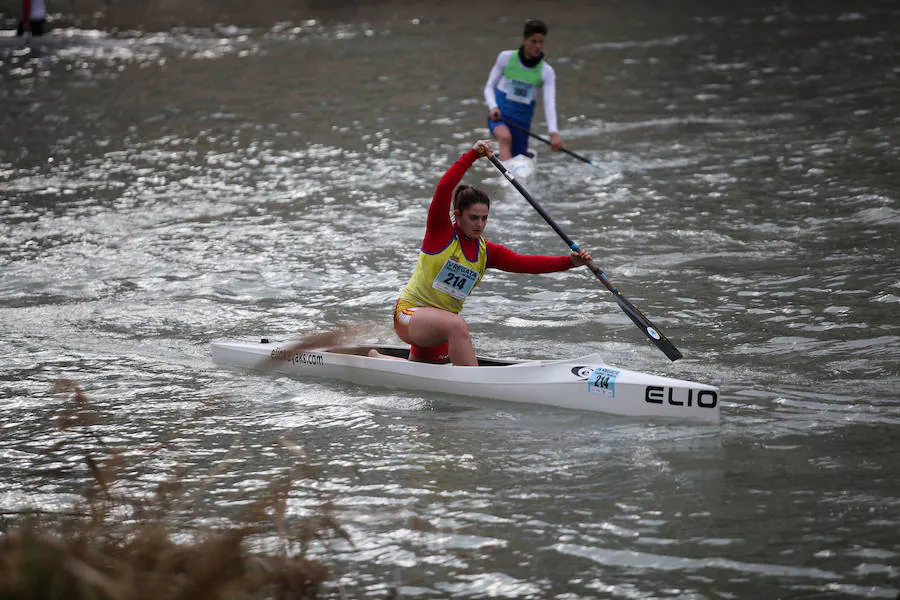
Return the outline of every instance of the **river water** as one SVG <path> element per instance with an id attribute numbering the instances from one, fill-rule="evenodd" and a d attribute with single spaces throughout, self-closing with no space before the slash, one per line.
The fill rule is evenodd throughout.
<path id="1" fill-rule="evenodd" d="M 346 2 L 260 11 L 250 5 L 179 21 L 176 1 L 153 14 L 66 13 L 77 5 L 50 6 L 52 34 L 27 44 L 0 35 L 0 391 L 0 510 L 64 508 L 87 479 L 79 457 L 45 452 L 60 439 L 52 420 L 64 403 L 50 391 L 57 378 L 75 379 L 102 413 L 101 434 L 134 452 L 169 439 L 166 453 L 147 459 L 155 466 L 186 465 L 201 488 L 198 519 L 230 515 L 296 460 L 277 445 L 286 436 L 300 444 L 321 475 L 296 483 L 288 511 L 301 517 L 326 497 L 354 543 L 331 542 L 322 552 L 347 597 L 383 597 L 390 587 L 409 598 L 896 598 L 900 573 L 900 324 L 900 180 L 897 176 L 900 80 L 896 2 L 624 2 L 510 3 Z M 718 426 L 639 422 L 550 408 L 234 373 L 212 365 L 208 345 L 215 338 L 289 337 L 324 331 L 340 323 L 365 323 L 368 341 L 393 342 L 390 308 L 414 261 L 433 187 L 445 168 L 485 133 L 481 89 L 497 51 L 518 45 L 521 20 L 537 14 L 551 25 L 546 50 L 558 76 L 562 139 L 598 164 L 597 169 L 538 146 L 540 170 L 528 190 L 686 355 L 672 364 L 644 338 L 585 269 L 540 277 L 491 272 L 465 308 L 481 354 L 523 358 L 569 357 L 601 351 L 612 365 L 720 385 L 723 422 Z M 495 196 L 487 238 L 526 253 L 563 254 L 566 246 L 484 160 L 466 178 Z M 134 473 L 138 491 L 160 480 L 145 465 Z"/>

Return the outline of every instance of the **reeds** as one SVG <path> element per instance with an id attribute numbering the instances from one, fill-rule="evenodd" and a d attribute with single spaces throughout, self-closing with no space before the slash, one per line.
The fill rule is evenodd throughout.
<path id="1" fill-rule="evenodd" d="M 60 380 L 53 391 L 66 397 L 66 408 L 57 416 L 57 428 L 90 442 L 84 458 L 91 476 L 80 503 L 64 512 L 23 511 L 0 523 L 0 600 L 202 600 L 268 598 L 284 600 L 334 597 L 336 591 L 327 585 L 329 570 L 322 561 L 310 556 L 313 542 L 341 538 L 349 542 L 349 537 L 332 516 L 328 502 L 323 502 L 312 518 L 287 518 L 288 497 L 296 480 L 312 475 L 302 450 L 286 440 L 282 444 L 293 456 L 294 466 L 254 500 L 229 526 L 185 528 L 185 513 L 193 490 L 184 484 L 184 470 L 176 469 L 150 494 L 129 493 L 126 484 L 130 466 L 124 450 L 107 443 L 93 428 L 103 420 L 77 384 L 70 380 Z M 53 448 L 65 451 L 70 436 Z"/>

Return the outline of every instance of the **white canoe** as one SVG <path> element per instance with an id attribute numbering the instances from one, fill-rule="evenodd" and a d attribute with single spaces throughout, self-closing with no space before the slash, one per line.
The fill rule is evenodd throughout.
<path id="1" fill-rule="evenodd" d="M 537 155 L 530 151 L 530 155 L 522 154 L 514 156 L 504 161 L 501 161 L 509 173 L 518 180 L 525 180 L 532 177 L 536 173 Z"/>
<path id="2" fill-rule="evenodd" d="M 212 343 L 212 357 L 217 366 L 282 374 L 298 378 L 321 378 L 347 381 L 367 386 L 434 392 L 464 396 L 546 405 L 632 417 L 698 421 L 719 423 L 718 389 L 710 385 L 621 369 L 608 365 L 596 354 L 565 360 L 509 360 L 480 357 L 478 367 L 441 365 L 368 357 L 368 351 L 374 348 L 383 354 L 405 358 L 408 354 L 408 346 L 341 346 L 293 351 L 290 342 L 270 342 L 264 338 L 258 343 L 222 340 Z"/>

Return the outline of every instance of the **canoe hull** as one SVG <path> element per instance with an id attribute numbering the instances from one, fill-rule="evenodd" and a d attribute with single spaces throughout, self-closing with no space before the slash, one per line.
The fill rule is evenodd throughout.
<path id="1" fill-rule="evenodd" d="M 568 360 L 513 361 L 479 357 L 480 364 L 488 366 L 466 367 L 420 363 L 366 356 L 368 350 L 374 348 L 385 354 L 402 355 L 407 348 L 399 346 L 360 346 L 321 348 L 292 351 L 289 343 L 251 343 L 225 340 L 212 343 L 212 359 L 218 366 L 280 374 L 302 379 L 317 378 L 341 380 L 365 386 L 434 392 L 455 395 L 552 406 L 630 417 L 681 420 L 719 423 L 718 389 L 709 385 L 615 368 L 604 363 L 597 354 Z"/>

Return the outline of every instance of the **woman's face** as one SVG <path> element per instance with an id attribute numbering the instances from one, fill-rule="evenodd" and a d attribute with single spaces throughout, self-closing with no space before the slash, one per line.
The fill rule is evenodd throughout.
<path id="1" fill-rule="evenodd" d="M 489 211 L 489 205 L 482 203 L 476 203 L 471 205 L 463 211 L 455 210 L 454 213 L 457 224 L 462 231 L 467 237 L 477 239 L 482 235 L 488 219 Z"/>

